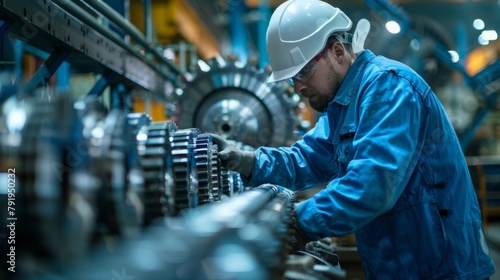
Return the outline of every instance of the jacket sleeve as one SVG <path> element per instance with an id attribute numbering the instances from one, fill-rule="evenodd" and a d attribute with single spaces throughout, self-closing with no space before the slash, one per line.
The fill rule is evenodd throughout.
<path id="1" fill-rule="evenodd" d="M 291 147 L 273 148 L 260 147 L 255 151 L 256 160 L 250 180 L 244 177 L 242 178 L 245 184 L 249 186 L 257 186 L 264 183 L 272 183 L 293 190 L 300 190 L 317 186 L 330 180 L 336 176 L 337 172 L 337 167 L 334 161 L 334 148 L 330 138 L 327 116 L 321 116 L 314 128 L 304 135 L 302 139 L 294 143 Z"/>
<path id="2" fill-rule="evenodd" d="M 420 133 L 422 117 L 426 114 L 418 93 L 408 80 L 392 71 L 381 71 L 360 87 L 360 93 L 352 105 L 358 106 L 357 116 L 358 120 L 357 130 L 352 141 L 353 157 L 347 166 L 346 174 L 330 182 L 327 187 L 298 206 L 296 210 L 299 218 L 299 226 L 308 237 L 314 240 L 331 236 L 341 236 L 355 231 L 393 207 L 407 184 L 421 154 L 418 141 Z"/>

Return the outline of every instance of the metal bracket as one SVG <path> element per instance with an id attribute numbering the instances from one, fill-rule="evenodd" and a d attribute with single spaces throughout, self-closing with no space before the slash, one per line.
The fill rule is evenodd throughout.
<path id="1" fill-rule="evenodd" d="M 88 91 L 87 97 L 97 97 L 101 95 L 104 91 L 111 83 L 116 76 L 117 76 L 116 73 L 109 73 L 105 75 L 104 75 L 100 78 L 89 92 Z"/>
<path id="2" fill-rule="evenodd" d="M 62 63 L 63 63 L 70 53 L 69 51 L 63 50 L 57 50 L 53 52 L 49 57 L 37 71 L 24 88 L 26 94 L 32 94 L 34 90 L 38 87 L 46 84 L 47 82 L 57 70 Z"/>

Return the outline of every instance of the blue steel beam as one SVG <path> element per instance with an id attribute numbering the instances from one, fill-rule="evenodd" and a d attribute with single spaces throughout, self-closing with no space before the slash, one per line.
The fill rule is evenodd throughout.
<path id="1" fill-rule="evenodd" d="M 71 77 L 70 64 L 67 62 L 63 62 L 57 70 L 56 78 L 56 82 L 57 90 L 60 93 L 68 93 L 70 89 L 70 81 Z"/>
<path id="2" fill-rule="evenodd" d="M 94 85 L 90 91 L 88 92 L 87 97 L 97 97 L 101 95 L 104 91 L 111 83 L 113 80 L 117 75 L 116 73 L 112 72 L 102 76 Z"/>
<path id="3" fill-rule="evenodd" d="M 237 55 L 240 61 L 246 63 L 248 59 L 248 39 L 247 32 L 245 24 L 243 20 L 246 7 L 244 1 L 238 0 L 229 0 L 229 16 L 231 24 L 230 25 L 230 29 L 232 48 L 232 53 Z"/>
<path id="4" fill-rule="evenodd" d="M 151 0 L 143 0 L 144 18 L 145 34 L 145 38 L 146 42 L 151 43 L 153 42 L 153 30 L 152 13 L 152 9 Z"/>
<path id="5" fill-rule="evenodd" d="M 70 51 L 64 50 L 55 50 L 37 71 L 24 88 L 26 94 L 32 94 L 35 89 L 40 86 L 45 84 L 52 76 L 54 74 L 70 53 Z"/>
<path id="6" fill-rule="evenodd" d="M 24 53 L 25 46 L 22 41 L 13 38 L 12 42 L 14 49 L 14 72 L 16 79 L 16 81 L 23 81 L 22 65 L 23 51 Z"/>
<path id="7" fill-rule="evenodd" d="M 258 38 L 266 38 L 267 27 L 270 19 L 270 9 L 269 0 L 259 0 L 259 10 L 260 18 L 258 22 Z M 267 53 L 266 43 L 265 40 L 257 40 L 259 57 L 259 65 L 261 69 L 269 65 L 269 59 Z"/>
<path id="8" fill-rule="evenodd" d="M 117 109 L 125 112 L 126 113 L 130 112 L 130 97 L 127 93 L 126 89 L 124 85 L 120 83 L 111 87 L 110 94 L 110 109 Z"/>

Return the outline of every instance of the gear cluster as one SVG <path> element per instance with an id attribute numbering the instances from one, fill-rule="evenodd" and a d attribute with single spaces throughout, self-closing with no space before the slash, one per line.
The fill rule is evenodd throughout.
<path id="1" fill-rule="evenodd" d="M 3 160 L 2 167 L 17 166 L 17 197 L 19 205 L 27 206 L 18 211 L 23 220 L 23 232 L 43 237 L 35 240 L 28 235 L 19 236 L 21 246 L 31 251 L 58 258 L 83 255 L 90 245 L 109 242 L 110 238 L 133 236 L 142 228 L 162 218 L 177 216 L 184 211 L 205 204 L 219 202 L 224 198 L 241 193 L 242 184 L 238 175 L 221 168 L 218 156 L 217 145 L 213 143 L 211 134 L 202 134 L 198 128 L 179 129 L 174 121 L 153 122 L 149 115 L 141 113 L 127 113 L 123 110 L 109 110 L 96 99 L 73 100 L 67 97 L 60 96 L 49 99 L 34 97 L 20 102 L 13 98 L 5 102 L 2 108 L 5 113 L 0 119 L 0 155 Z M 6 213 L 0 212 L 2 218 Z"/>

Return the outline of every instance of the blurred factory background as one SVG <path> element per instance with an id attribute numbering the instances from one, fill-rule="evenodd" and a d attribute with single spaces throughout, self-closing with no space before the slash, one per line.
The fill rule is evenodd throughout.
<path id="1" fill-rule="evenodd" d="M 273 185 L 263 185 L 255 189 L 246 189 L 239 175 L 220 167 L 216 145 L 208 132 L 219 133 L 243 149 L 252 150 L 259 146 L 279 146 L 291 144 L 315 124 L 317 116 L 287 84 L 267 84 L 268 66 L 265 43 L 265 33 L 271 13 L 283 0 L 0 0 L 0 224 L 0 260 L 2 264 L 1 279 L 364 279 L 352 236 L 323 240 L 315 245 L 332 251 L 328 262 L 308 255 L 298 256 L 287 254 L 286 239 L 292 204 L 311 195 L 315 190 L 295 194 Z M 355 22 L 366 17 L 372 25 L 365 48 L 408 64 L 424 77 L 441 100 L 458 135 L 473 177 L 495 263 L 500 264 L 500 144 L 500 39 L 500 2 L 496 0 L 465 1 L 461 0 L 338 0 L 328 2 L 342 9 Z"/>

